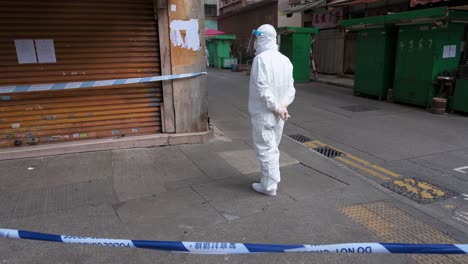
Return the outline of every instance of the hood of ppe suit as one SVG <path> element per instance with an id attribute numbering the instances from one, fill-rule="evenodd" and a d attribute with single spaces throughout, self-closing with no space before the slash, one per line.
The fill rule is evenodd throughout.
<path id="1" fill-rule="evenodd" d="M 255 55 L 258 55 L 268 50 L 278 50 L 277 39 L 276 40 L 277 35 L 276 31 L 273 26 L 266 24 L 268 25 L 263 25 L 258 28 L 257 30 L 261 32 L 261 35 L 257 37 L 254 43 L 255 53 Z"/>

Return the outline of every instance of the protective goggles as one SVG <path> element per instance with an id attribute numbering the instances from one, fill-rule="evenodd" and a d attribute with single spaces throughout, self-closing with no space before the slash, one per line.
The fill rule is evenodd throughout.
<path id="1" fill-rule="evenodd" d="M 257 37 L 262 35 L 262 32 L 257 30 L 253 30 L 252 35 L 258 36 Z"/>

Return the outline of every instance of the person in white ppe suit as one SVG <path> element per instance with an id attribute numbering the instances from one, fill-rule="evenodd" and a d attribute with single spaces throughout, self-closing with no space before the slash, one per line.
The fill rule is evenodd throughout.
<path id="1" fill-rule="evenodd" d="M 280 179 L 280 174 L 279 163 L 280 153 L 278 148 L 281 140 L 284 124 L 289 116 L 287 108 L 294 100 L 295 92 L 293 76 L 293 67 L 289 59 L 278 51 L 278 46 L 276 41 L 277 33 L 273 26 L 269 25 L 263 25 L 253 32 L 256 37 L 254 44 L 256 58 L 255 56 L 252 66 L 249 90 L 249 112 L 251 117 L 253 136 L 253 142 L 255 146 L 257 159 L 259 160 L 261 169 L 261 179 L 260 183 L 253 183 L 252 187 L 255 191 L 275 197 Z"/>

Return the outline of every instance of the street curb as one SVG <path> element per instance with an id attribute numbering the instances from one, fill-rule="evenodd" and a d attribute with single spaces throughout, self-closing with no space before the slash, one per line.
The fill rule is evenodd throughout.
<path id="1" fill-rule="evenodd" d="M 130 137 L 112 138 L 78 141 L 55 144 L 49 144 L 17 148 L 0 149 L 0 160 L 7 160 L 39 157 L 78 153 L 100 151 L 118 149 L 142 148 L 169 145 L 192 144 L 203 143 L 214 137 L 213 129 L 206 132 L 194 133 L 166 134 L 159 134 L 139 136 Z"/>
<path id="2" fill-rule="evenodd" d="M 337 82 L 328 81 L 320 80 L 311 80 L 312 82 L 325 84 L 330 85 L 346 88 L 354 89 L 354 85 L 350 85 Z"/>

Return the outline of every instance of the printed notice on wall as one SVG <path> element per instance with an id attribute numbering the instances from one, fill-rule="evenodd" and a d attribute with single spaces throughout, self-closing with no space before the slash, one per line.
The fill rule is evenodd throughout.
<path id="1" fill-rule="evenodd" d="M 445 45 L 443 48 L 443 58 L 454 58 L 456 57 L 456 53 L 457 47 L 456 45 Z"/>
<path id="2" fill-rule="evenodd" d="M 54 45 L 54 41 L 51 39 L 37 39 L 39 40 L 35 40 L 36 49 L 38 62 L 41 63 L 56 63 L 56 58 Z"/>
<path id="3" fill-rule="evenodd" d="M 34 40 L 30 39 L 18 39 L 20 40 L 15 40 L 15 44 L 17 55 L 18 63 L 20 64 L 37 63 L 36 54 L 34 44 Z"/>
<path id="4" fill-rule="evenodd" d="M 441 57 L 445 58 L 448 58 L 450 51 L 450 47 L 447 45 L 446 44 L 443 48 L 443 56 Z"/>
<path id="5" fill-rule="evenodd" d="M 455 45 L 451 45 L 450 48 L 449 57 L 451 58 L 455 58 L 456 56 L 456 50 L 457 46 Z"/>
<path id="6" fill-rule="evenodd" d="M 200 42 L 199 25 L 199 21 L 196 19 L 192 19 L 188 20 L 173 20 L 170 24 L 170 38 L 173 45 L 177 47 L 181 47 L 186 49 L 190 49 L 194 51 L 200 50 L 201 46 Z"/>

